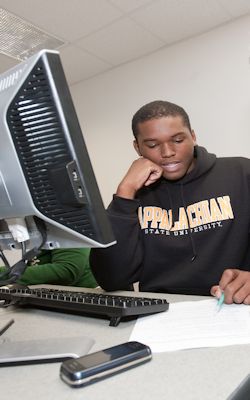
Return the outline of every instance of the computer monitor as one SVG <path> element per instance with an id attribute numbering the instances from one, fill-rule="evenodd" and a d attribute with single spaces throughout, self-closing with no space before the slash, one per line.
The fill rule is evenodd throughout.
<path id="1" fill-rule="evenodd" d="M 115 241 L 101 197 L 65 76 L 58 51 L 43 50 L 15 67 L 0 75 L 0 232 L 0 249 L 21 249 L 24 242 L 27 249 L 31 249 L 36 245 L 47 249 L 74 247 L 106 247 L 112 245 Z"/>

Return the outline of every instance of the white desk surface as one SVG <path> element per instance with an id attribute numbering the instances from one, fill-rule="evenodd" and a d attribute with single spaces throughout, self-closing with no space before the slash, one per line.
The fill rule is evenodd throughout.
<path id="1" fill-rule="evenodd" d="M 86 387 L 74 389 L 67 386 L 59 377 L 60 363 L 43 364 L 26 366 L 4 367 L 0 368 L 0 393 L 1 399 L 50 400 L 74 400 L 78 399 L 109 400 L 154 400 L 226 400 L 229 395 L 250 371 L 250 344 L 217 348 L 206 348 L 155 354 L 150 362 Z M 96 340 L 91 352 L 128 341 L 135 321 L 122 322 L 116 327 L 110 327 L 108 319 L 92 318 L 35 309 L 8 308 L 0 310 L 0 318 L 15 318 L 15 323 L 2 335 L 12 340 L 43 339 L 53 337 L 67 337 L 80 335 L 92 337 Z M 151 297 L 166 297 L 170 303 L 178 301 L 191 300 L 199 300 L 203 297 L 173 295 L 151 294 Z M 128 292 L 118 292 L 124 294 Z"/>

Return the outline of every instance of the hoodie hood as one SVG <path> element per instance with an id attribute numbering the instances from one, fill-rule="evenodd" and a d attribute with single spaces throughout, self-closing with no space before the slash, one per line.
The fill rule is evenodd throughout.
<path id="1" fill-rule="evenodd" d="M 182 178 L 177 181 L 174 181 L 170 183 L 183 185 L 185 184 L 195 180 L 201 176 L 209 171 L 214 165 L 216 161 L 216 155 L 211 153 L 208 153 L 206 149 L 203 147 L 196 145 L 194 148 L 194 157 L 196 160 L 195 165 L 191 172 L 186 175 Z"/>

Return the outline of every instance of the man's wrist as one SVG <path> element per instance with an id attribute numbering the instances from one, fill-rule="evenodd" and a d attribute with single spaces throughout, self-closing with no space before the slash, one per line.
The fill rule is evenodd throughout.
<path id="1" fill-rule="evenodd" d="M 129 199 L 134 199 L 136 194 L 136 190 L 135 189 L 128 186 L 123 185 L 119 185 L 117 189 L 116 195 L 122 198 Z"/>

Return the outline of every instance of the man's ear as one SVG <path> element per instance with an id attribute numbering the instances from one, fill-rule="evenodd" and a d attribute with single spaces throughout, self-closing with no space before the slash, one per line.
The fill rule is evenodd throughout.
<path id="1" fill-rule="evenodd" d="M 141 156 L 141 152 L 140 152 L 137 140 L 134 140 L 133 143 L 135 149 L 138 155 Z"/>
<path id="2" fill-rule="evenodd" d="M 197 145 L 196 135 L 194 130 L 192 130 L 191 133 L 194 145 Z"/>

